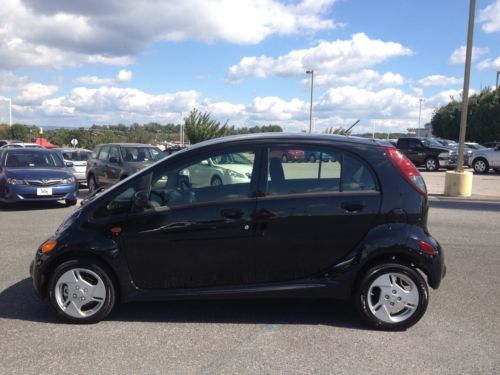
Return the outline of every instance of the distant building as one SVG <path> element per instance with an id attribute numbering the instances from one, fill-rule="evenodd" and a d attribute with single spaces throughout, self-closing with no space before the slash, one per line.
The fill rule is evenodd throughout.
<path id="1" fill-rule="evenodd" d="M 419 137 L 428 138 L 433 137 L 433 131 L 431 123 L 426 123 L 424 126 L 424 128 L 416 129 L 415 130 L 416 136 Z"/>

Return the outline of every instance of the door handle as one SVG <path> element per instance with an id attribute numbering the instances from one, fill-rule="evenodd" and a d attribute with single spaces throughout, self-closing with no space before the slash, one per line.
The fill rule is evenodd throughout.
<path id="1" fill-rule="evenodd" d="M 362 203 L 358 202 L 343 202 L 341 205 L 342 208 L 348 212 L 353 212 L 353 213 L 361 211 L 366 206 Z"/>
<path id="2" fill-rule="evenodd" d="M 221 210 L 221 215 L 229 219 L 240 219 L 243 215 L 243 211 L 240 209 L 225 209 Z"/>

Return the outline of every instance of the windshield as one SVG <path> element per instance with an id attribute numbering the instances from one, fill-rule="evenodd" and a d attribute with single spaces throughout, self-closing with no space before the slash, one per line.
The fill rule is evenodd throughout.
<path id="1" fill-rule="evenodd" d="M 121 154 L 124 161 L 138 162 L 151 161 L 155 161 L 161 159 L 162 153 L 160 149 L 153 147 L 142 147 L 139 146 L 135 147 L 121 147 Z"/>
<path id="2" fill-rule="evenodd" d="M 435 140 L 431 139 L 423 139 L 422 142 L 426 147 L 438 147 L 442 148 L 444 146 Z"/>
<path id="3" fill-rule="evenodd" d="M 63 156 L 65 160 L 74 161 L 87 161 L 91 153 L 91 151 L 63 151 Z"/>
<path id="4" fill-rule="evenodd" d="M 24 150 L 15 149 L 11 151 L 6 151 L 3 163 L 6 168 L 30 168 L 34 169 L 41 168 L 60 168 L 65 166 L 59 156 L 54 152 L 42 152 L 24 149 Z"/>

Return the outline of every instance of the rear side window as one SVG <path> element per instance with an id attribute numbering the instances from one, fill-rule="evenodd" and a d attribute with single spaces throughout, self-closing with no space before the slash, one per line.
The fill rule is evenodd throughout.
<path id="1" fill-rule="evenodd" d="M 275 146 L 269 148 L 268 157 L 267 193 L 271 195 L 352 191 L 365 191 L 376 190 L 377 186 L 373 175 L 367 164 L 351 154 L 328 148 L 318 148 L 294 146 L 293 148 L 286 148 Z M 282 156 L 297 154 L 304 155 L 300 160 L 292 161 Z"/>

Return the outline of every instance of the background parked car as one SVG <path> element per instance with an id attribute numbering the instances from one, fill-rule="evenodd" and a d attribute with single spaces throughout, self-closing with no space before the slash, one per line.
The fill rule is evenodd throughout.
<path id="1" fill-rule="evenodd" d="M 110 186 L 142 169 L 148 165 L 164 157 L 164 153 L 158 148 L 150 145 L 129 143 L 114 143 L 112 144 L 104 144 L 96 146 L 87 162 L 86 175 L 86 179 L 90 192 L 92 192 L 102 186 Z"/>
<path id="2" fill-rule="evenodd" d="M 475 173 L 482 174 L 488 173 L 489 169 L 493 168 L 496 173 L 500 173 L 500 145 L 498 145 L 494 148 L 474 150 L 469 158 L 469 165 L 473 168 Z"/>
<path id="3" fill-rule="evenodd" d="M 183 175 L 188 176 L 190 182 L 193 187 L 214 186 L 241 183 L 249 183 L 251 177 L 253 162 L 242 153 L 231 153 L 206 159 L 184 170 Z"/>
<path id="4" fill-rule="evenodd" d="M 86 149 L 78 148 L 63 148 L 54 150 L 60 151 L 65 162 L 71 162 L 73 165 L 71 170 L 76 179 L 79 184 L 87 183 L 86 176 L 86 169 L 87 161 L 90 156 L 92 151 Z"/>
<path id="5" fill-rule="evenodd" d="M 37 144 L 32 143 L 16 142 L 11 142 L 9 143 L 4 145 L 0 147 L 1 149 L 14 148 L 40 148 L 42 149 L 45 148 Z"/>
<path id="6" fill-rule="evenodd" d="M 273 158 L 280 158 L 284 163 L 291 162 L 301 162 L 305 160 L 305 154 L 303 150 L 295 150 L 291 149 L 289 150 L 278 150 L 274 152 L 271 156 Z"/>
<path id="7" fill-rule="evenodd" d="M 450 159 L 450 149 L 443 146 L 435 140 L 430 138 L 410 137 L 402 137 L 398 139 L 396 147 L 409 159 L 417 166 L 424 166 L 427 171 L 436 171 L 441 167 L 447 167 L 451 168 L 456 166 L 456 160 L 454 166 Z"/>
<path id="8" fill-rule="evenodd" d="M 77 198 L 78 185 L 74 176 L 65 168 L 72 167 L 71 163 L 65 164 L 57 151 L 33 148 L 11 148 L 0 151 L 0 203 L 12 203 L 24 201 L 64 200 L 67 206 L 76 204 Z"/>

